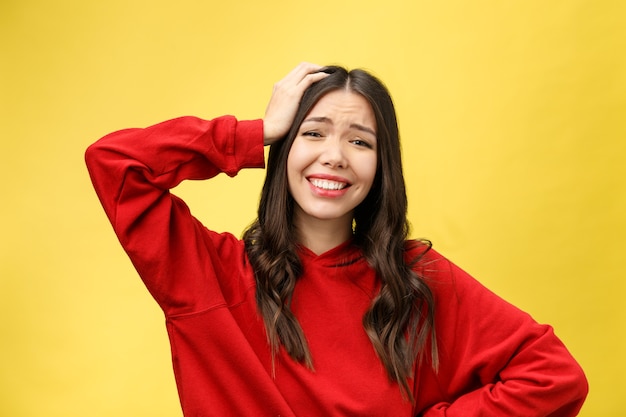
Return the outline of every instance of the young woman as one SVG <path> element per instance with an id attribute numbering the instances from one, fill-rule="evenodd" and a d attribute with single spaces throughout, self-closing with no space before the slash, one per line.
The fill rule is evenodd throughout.
<path id="1" fill-rule="evenodd" d="M 94 186 L 120 241 L 146 285 L 165 313 L 178 389 L 185 416 L 527 416 L 575 416 L 588 392 L 584 374 L 549 326 L 537 324 L 530 316 L 499 298 L 423 242 L 407 240 L 406 199 L 395 110 L 384 84 L 364 71 L 302 64 L 277 83 L 263 120 L 237 121 L 232 115 L 206 120 L 186 116 L 143 129 L 127 129 L 107 135 L 87 149 L 86 160 Z M 185 179 L 208 179 L 221 172 L 234 176 L 241 168 L 264 167 L 263 144 L 271 146 L 257 220 L 240 238 L 206 229 L 169 190 Z M 215 204 L 226 204 L 225 196 L 213 196 Z"/>

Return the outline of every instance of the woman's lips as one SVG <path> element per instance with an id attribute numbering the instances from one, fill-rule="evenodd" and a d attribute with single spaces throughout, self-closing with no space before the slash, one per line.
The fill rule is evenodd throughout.
<path id="1" fill-rule="evenodd" d="M 347 187 L 349 184 L 342 182 L 316 178 L 312 178 L 308 181 L 316 187 L 326 190 L 340 190 Z"/>
<path id="2" fill-rule="evenodd" d="M 335 176 L 321 175 L 310 175 L 307 179 L 314 194 L 323 197 L 339 197 L 345 194 L 351 185 L 347 179 Z"/>

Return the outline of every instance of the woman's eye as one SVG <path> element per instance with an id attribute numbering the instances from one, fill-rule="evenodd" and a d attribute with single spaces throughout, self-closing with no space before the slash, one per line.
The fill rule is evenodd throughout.
<path id="1" fill-rule="evenodd" d="M 304 136 L 308 136 L 317 138 L 321 137 L 321 134 L 319 132 L 313 131 L 306 131 L 301 134 Z"/>
<path id="2" fill-rule="evenodd" d="M 367 148 L 372 149 L 372 145 L 370 143 L 360 139 L 356 139 L 352 140 L 352 143 L 358 146 L 362 146 Z"/>

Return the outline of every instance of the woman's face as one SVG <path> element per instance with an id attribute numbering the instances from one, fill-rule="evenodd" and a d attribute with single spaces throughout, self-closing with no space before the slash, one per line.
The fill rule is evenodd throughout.
<path id="1" fill-rule="evenodd" d="M 362 95 L 346 90 L 337 90 L 324 95 L 311 110 L 302 123 L 290 150 L 287 161 L 287 175 L 290 192 L 295 201 L 294 218 L 295 225 L 302 225 L 304 221 L 314 225 L 321 220 L 338 222 L 338 226 L 351 226 L 354 210 L 365 198 L 370 190 L 376 174 L 377 160 L 377 128 L 374 113 L 369 103 Z"/>

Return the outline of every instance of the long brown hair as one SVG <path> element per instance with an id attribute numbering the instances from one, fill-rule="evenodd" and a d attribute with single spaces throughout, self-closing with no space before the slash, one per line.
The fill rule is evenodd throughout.
<path id="1" fill-rule="evenodd" d="M 413 366 L 423 358 L 428 344 L 433 368 L 437 366 L 437 351 L 434 330 L 434 303 L 432 294 L 424 279 L 417 274 L 413 268 L 420 259 L 406 260 L 408 230 L 407 203 L 398 130 L 394 106 L 386 87 L 377 78 L 362 70 L 348 70 L 333 66 L 322 69 L 330 75 L 309 87 L 303 96 L 292 126 L 285 139 L 272 145 L 269 154 L 266 177 L 260 200 L 257 219 L 243 235 L 248 256 L 255 272 L 257 287 L 256 297 L 259 310 L 264 320 L 273 356 L 281 344 L 292 358 L 312 368 L 313 362 L 302 329 L 290 308 L 291 296 L 302 269 L 298 255 L 292 218 L 294 201 L 289 193 L 286 172 L 287 157 L 300 125 L 308 113 L 321 97 L 332 91 L 346 89 L 362 95 L 371 105 L 376 118 L 378 163 L 376 176 L 368 197 L 355 209 L 353 222 L 354 240 L 381 281 L 381 289 L 363 318 L 364 327 L 391 380 L 398 382 L 403 392 L 412 400 L 412 395 L 407 379 L 411 377 Z M 425 242 L 424 254 L 429 248 L 429 243 Z"/>

